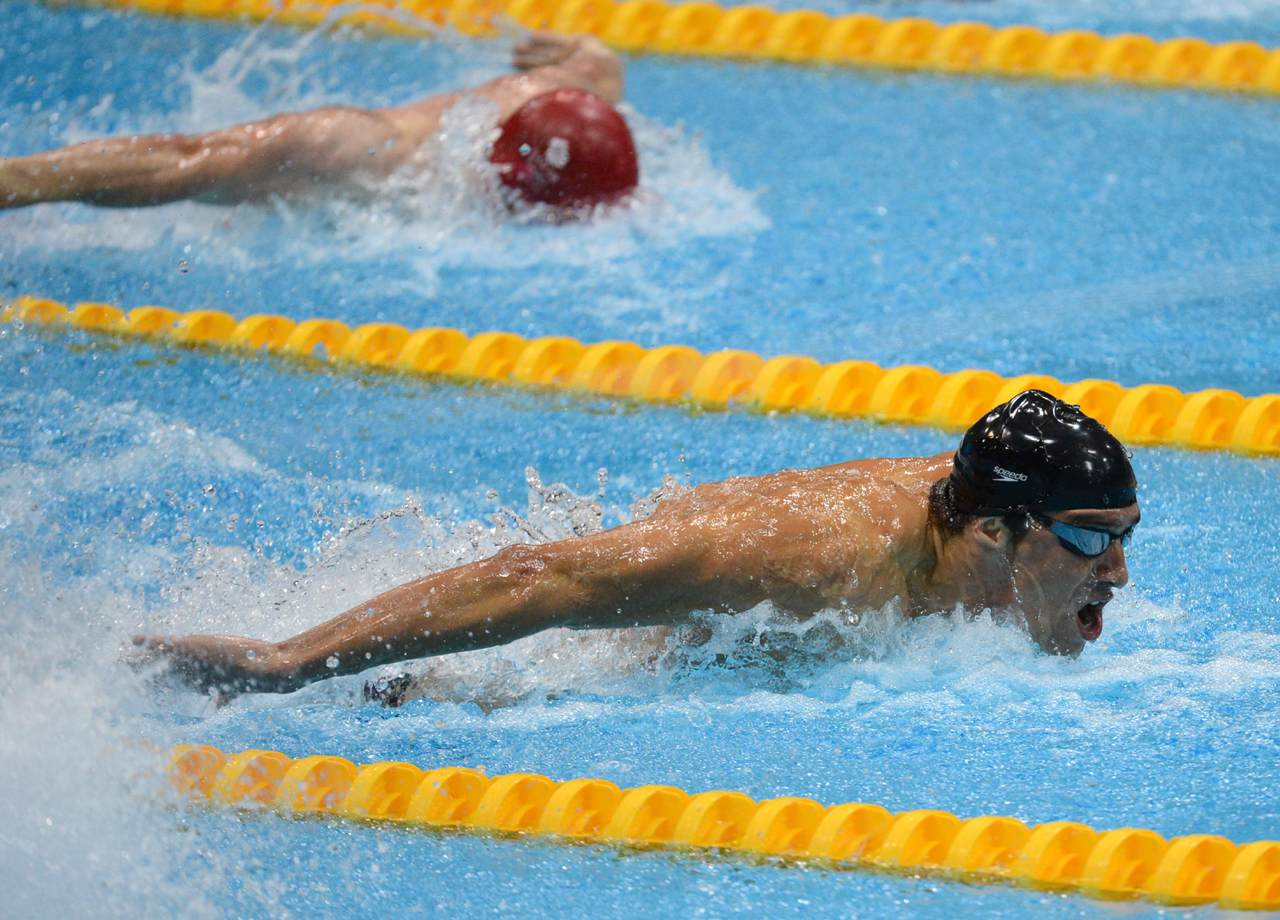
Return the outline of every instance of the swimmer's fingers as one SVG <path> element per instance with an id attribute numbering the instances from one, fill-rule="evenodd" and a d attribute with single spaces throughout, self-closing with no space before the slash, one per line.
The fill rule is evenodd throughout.
<path id="1" fill-rule="evenodd" d="M 547 31 L 535 31 L 513 49 L 513 64 L 517 69 L 528 70 L 540 67 L 557 65 L 569 59 L 578 50 L 582 37 Z"/>
<path id="2" fill-rule="evenodd" d="M 122 650 L 120 659 L 134 670 L 143 671 L 157 665 L 166 666 L 148 675 L 154 686 L 172 688 L 180 686 L 203 693 L 209 693 L 215 705 L 221 707 L 235 698 L 240 688 L 233 683 L 224 683 L 222 670 L 202 662 L 185 647 L 184 641 L 172 636 L 153 636 L 139 634 L 132 637 L 132 646 Z"/>
<path id="3" fill-rule="evenodd" d="M 135 670 L 146 667 L 166 658 L 171 655 L 174 649 L 173 636 L 150 636 L 142 634 L 132 636 L 132 645 L 125 648 L 121 651 L 120 660 Z"/>

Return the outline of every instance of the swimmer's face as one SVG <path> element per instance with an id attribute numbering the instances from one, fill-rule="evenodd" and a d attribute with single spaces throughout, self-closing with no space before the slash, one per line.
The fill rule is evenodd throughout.
<path id="1" fill-rule="evenodd" d="M 1115 539 L 1101 555 L 1089 559 L 1069 550 L 1049 528 L 1033 517 L 1030 530 L 1014 550 L 1013 565 L 1015 604 L 1025 617 L 1030 634 L 1040 647 L 1050 653 L 1078 656 L 1088 643 L 1096 640 L 1103 631 L 1103 609 L 1113 596 L 1113 590 L 1127 584 L 1128 575 L 1123 544 Z M 1117 509 L 1055 512 L 1045 517 L 1079 527 L 1106 531 L 1117 536 L 1126 534 L 1138 523 L 1140 516 L 1138 505 Z"/>

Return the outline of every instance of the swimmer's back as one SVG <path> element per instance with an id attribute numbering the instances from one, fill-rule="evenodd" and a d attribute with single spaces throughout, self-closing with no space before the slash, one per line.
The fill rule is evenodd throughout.
<path id="1" fill-rule="evenodd" d="M 948 453 L 929 458 L 859 460 L 810 470 L 786 470 L 760 477 L 738 478 L 704 484 L 663 501 L 650 520 L 718 535 L 712 544 L 725 574 L 758 581 L 766 596 L 796 613 L 806 613 L 834 605 L 881 606 L 906 592 L 904 571 L 911 569 L 929 549 L 925 538 L 930 486 L 950 473 L 953 454 Z"/>

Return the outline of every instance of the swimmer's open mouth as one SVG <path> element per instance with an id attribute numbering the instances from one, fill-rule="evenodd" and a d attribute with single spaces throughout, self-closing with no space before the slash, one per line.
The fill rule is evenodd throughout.
<path id="1" fill-rule="evenodd" d="M 1102 600 L 1084 606 L 1077 614 L 1078 625 L 1082 636 L 1087 642 L 1092 642 L 1098 639 L 1103 630 L 1103 609 L 1109 600 Z"/>

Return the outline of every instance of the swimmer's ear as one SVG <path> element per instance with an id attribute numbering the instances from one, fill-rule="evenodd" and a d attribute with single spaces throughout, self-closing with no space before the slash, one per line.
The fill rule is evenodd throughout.
<path id="1" fill-rule="evenodd" d="M 971 525 L 973 534 L 975 538 L 983 549 L 1003 555 L 1008 555 L 1012 553 L 1016 537 L 1003 516 L 982 516 L 975 518 Z"/>

